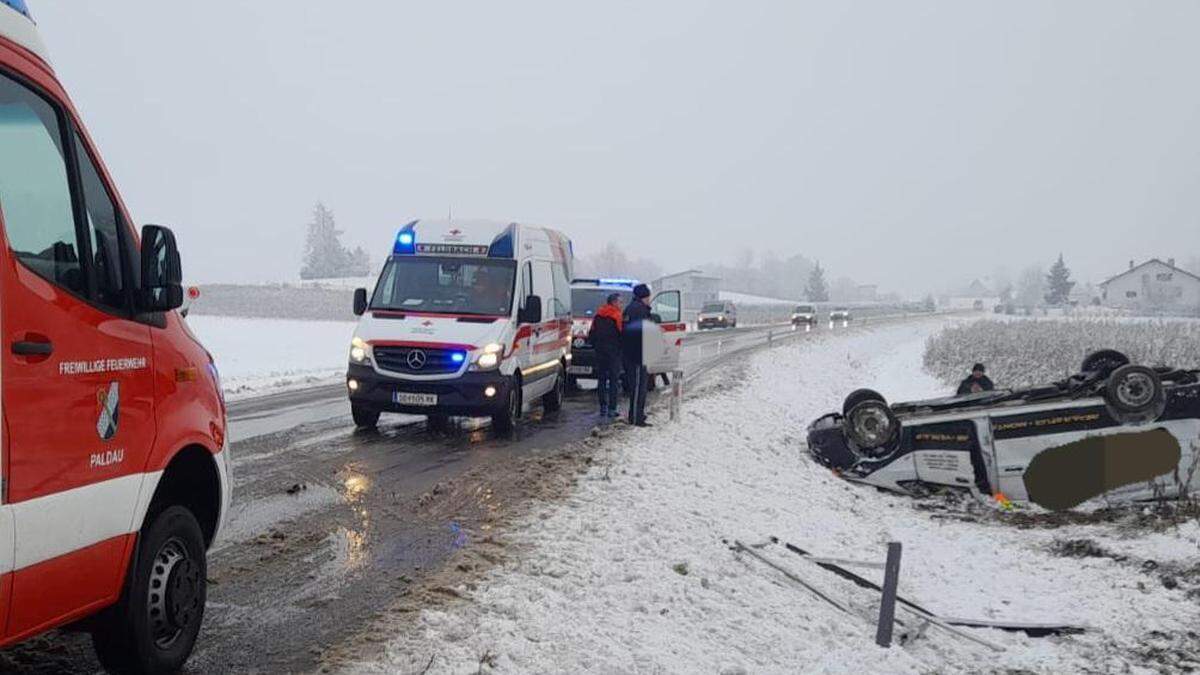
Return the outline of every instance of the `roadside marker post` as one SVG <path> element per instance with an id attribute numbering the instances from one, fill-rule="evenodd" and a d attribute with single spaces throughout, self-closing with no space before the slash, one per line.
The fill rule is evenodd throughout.
<path id="1" fill-rule="evenodd" d="M 681 411 L 681 405 L 683 394 L 683 372 L 678 370 L 671 373 L 671 395 L 669 407 L 669 418 L 672 422 L 677 419 Z"/>
<path id="2" fill-rule="evenodd" d="M 891 646 L 894 624 L 902 546 L 898 541 L 888 543 L 887 559 L 885 565 L 885 575 L 877 629 L 876 642 L 878 646 L 886 648 Z"/>

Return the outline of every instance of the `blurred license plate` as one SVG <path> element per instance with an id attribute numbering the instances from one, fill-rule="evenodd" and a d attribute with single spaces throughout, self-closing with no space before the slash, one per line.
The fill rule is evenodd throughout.
<path id="1" fill-rule="evenodd" d="M 592 368 L 589 366 L 569 366 L 567 370 L 568 370 L 568 374 L 577 375 L 586 375 L 592 373 Z"/>
<path id="2" fill-rule="evenodd" d="M 415 393 L 397 391 L 393 393 L 393 399 L 394 403 L 402 405 L 431 406 L 437 406 L 439 397 L 435 394 Z"/>

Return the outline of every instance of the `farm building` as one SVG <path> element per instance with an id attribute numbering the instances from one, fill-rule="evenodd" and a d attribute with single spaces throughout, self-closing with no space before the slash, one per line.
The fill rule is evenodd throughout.
<path id="1" fill-rule="evenodd" d="M 1200 277 L 1176 267 L 1174 259 L 1164 261 L 1154 258 L 1138 264 L 1131 260 L 1129 269 L 1101 283 L 1101 301 L 1104 306 L 1140 312 L 1159 314 L 1192 315 L 1200 314 Z"/>

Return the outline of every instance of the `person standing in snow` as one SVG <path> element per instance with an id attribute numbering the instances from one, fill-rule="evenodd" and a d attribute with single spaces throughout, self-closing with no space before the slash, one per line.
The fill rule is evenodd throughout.
<path id="1" fill-rule="evenodd" d="M 957 390 L 956 395 L 960 396 L 987 391 L 994 391 L 994 384 L 985 373 L 985 366 L 981 363 L 976 363 L 973 367 L 970 375 L 961 382 Z"/>
<path id="2" fill-rule="evenodd" d="M 642 322 L 654 320 L 650 310 L 650 288 L 644 284 L 639 284 L 633 289 L 634 300 L 624 311 L 624 328 L 622 332 L 622 351 L 626 376 L 629 382 L 630 399 L 628 420 L 630 424 L 641 427 L 651 426 L 646 421 L 645 405 L 648 388 L 648 373 L 644 365 L 642 338 Z"/>
<path id="3" fill-rule="evenodd" d="M 607 296 L 606 301 L 595 313 L 588 335 L 588 340 L 594 348 L 597 368 L 597 387 L 601 417 L 605 419 L 619 416 L 618 403 L 622 362 L 622 342 L 621 338 L 623 322 L 620 293 L 613 293 Z"/>

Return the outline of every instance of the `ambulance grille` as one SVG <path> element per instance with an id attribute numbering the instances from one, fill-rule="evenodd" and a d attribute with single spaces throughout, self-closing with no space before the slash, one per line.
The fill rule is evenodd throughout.
<path id="1" fill-rule="evenodd" d="M 418 375 L 433 375 L 457 373 L 462 366 L 463 360 L 455 361 L 455 354 L 460 355 L 460 360 L 466 356 L 464 352 L 447 349 L 400 346 L 377 346 L 373 349 L 376 362 L 381 369 L 398 373 Z"/>

